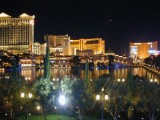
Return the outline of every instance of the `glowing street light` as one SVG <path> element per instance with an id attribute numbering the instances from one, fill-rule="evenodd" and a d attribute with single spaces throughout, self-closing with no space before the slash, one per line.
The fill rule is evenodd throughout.
<path id="1" fill-rule="evenodd" d="M 26 116 L 25 120 L 28 120 L 28 114 L 29 116 L 28 111 L 28 100 L 32 98 L 33 96 L 33 94 L 28 91 L 28 82 L 32 79 L 29 77 L 25 77 L 26 84 L 25 85 L 26 90 L 25 91 L 27 92 L 22 92 L 20 95 L 21 98 L 25 99 L 26 103 L 26 107 L 27 105 L 26 110 Z"/>
<path id="2" fill-rule="evenodd" d="M 26 93 L 21 93 L 20 97 L 21 95 L 21 98 L 32 98 L 33 94 L 32 96 L 32 93 L 24 94 Z"/>
<path id="3" fill-rule="evenodd" d="M 32 79 L 29 77 L 25 77 L 26 82 L 27 81 Z"/>
<path id="4" fill-rule="evenodd" d="M 96 95 L 96 100 L 100 100 L 100 95 Z"/>
<path id="5" fill-rule="evenodd" d="M 27 106 L 26 115 L 26 120 L 28 120 L 28 99 L 31 99 L 33 97 L 32 93 L 29 92 L 27 93 L 22 92 L 20 95 L 20 97 L 25 99 L 26 101 Z"/>
<path id="6" fill-rule="evenodd" d="M 104 102 L 105 100 L 109 100 L 109 96 L 108 95 L 104 95 L 103 91 L 104 93 L 104 88 L 102 88 L 101 91 L 101 95 L 96 95 L 96 100 L 99 101 L 101 100 L 102 104 L 101 109 L 101 120 L 104 120 L 104 116 L 103 113 L 104 115 L 103 111 L 104 107 Z"/>
<path id="7" fill-rule="evenodd" d="M 61 105 L 65 105 L 66 101 L 66 99 L 64 95 L 60 95 L 58 100 Z"/>
<path id="8" fill-rule="evenodd" d="M 25 97 L 25 93 L 21 93 L 21 98 L 24 98 Z"/>
<path id="9" fill-rule="evenodd" d="M 38 111 L 42 108 L 38 105 L 36 109 L 37 109 Z"/>
<path id="10" fill-rule="evenodd" d="M 28 93 L 28 98 L 32 98 L 32 93 Z"/>
<path id="11" fill-rule="evenodd" d="M 117 79 L 118 82 L 125 82 L 125 81 L 124 77 L 123 79 Z"/>
<path id="12" fill-rule="evenodd" d="M 150 82 L 152 83 L 155 82 L 153 83 L 158 83 L 158 80 L 156 79 L 150 79 Z"/>

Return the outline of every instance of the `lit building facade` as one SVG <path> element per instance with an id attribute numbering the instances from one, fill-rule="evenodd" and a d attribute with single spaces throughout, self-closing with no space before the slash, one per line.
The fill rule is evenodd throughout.
<path id="1" fill-rule="evenodd" d="M 33 43 L 33 46 L 32 53 L 38 55 L 45 55 L 46 53 L 46 43 L 41 44 L 37 42 Z"/>
<path id="2" fill-rule="evenodd" d="M 105 53 L 105 41 L 101 39 L 103 38 L 91 38 L 89 39 L 82 39 L 74 40 L 70 40 L 70 46 L 76 48 L 76 50 L 82 51 L 85 50 L 89 50 L 87 49 L 93 50 L 93 54 L 101 54 Z"/>
<path id="3" fill-rule="evenodd" d="M 154 41 L 156 42 L 150 42 L 136 43 L 131 42 L 129 43 L 130 45 L 130 56 L 134 58 L 139 57 L 141 59 L 147 58 L 148 57 L 152 54 L 155 55 L 157 50 L 158 50 L 158 41 Z"/>
<path id="4" fill-rule="evenodd" d="M 0 13 L 0 49 L 7 50 L 11 50 L 15 51 L 19 53 L 21 53 L 25 51 L 31 51 L 32 53 L 32 45 L 34 42 L 34 21 L 35 15 L 31 16 L 25 13 L 21 14 L 18 18 L 14 18 L 4 13 Z"/>
<path id="5" fill-rule="evenodd" d="M 75 48 L 71 47 L 70 44 L 70 36 L 66 35 L 48 35 L 48 38 L 50 46 L 50 53 L 52 53 L 56 55 L 76 55 L 76 53 Z M 46 41 L 47 37 L 46 39 L 47 36 L 45 34 L 44 38 Z"/>
<path id="6" fill-rule="evenodd" d="M 71 46 L 69 45 L 70 37 L 71 36 L 65 35 L 48 35 L 49 43 L 50 43 L 50 47 L 62 47 Z M 45 39 L 46 41 L 46 37 L 45 35 Z"/>
<path id="7" fill-rule="evenodd" d="M 72 56 L 55 56 L 57 57 L 53 56 L 50 56 L 51 68 L 71 68 L 70 60 L 72 59 Z"/>

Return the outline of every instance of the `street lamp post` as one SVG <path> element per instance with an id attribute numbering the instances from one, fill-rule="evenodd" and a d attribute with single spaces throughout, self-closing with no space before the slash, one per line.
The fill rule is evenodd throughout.
<path id="1" fill-rule="evenodd" d="M 28 109 L 29 105 L 28 107 L 29 98 L 30 100 L 33 96 L 33 94 L 32 93 L 28 91 L 28 81 L 30 80 L 30 77 L 25 77 L 25 79 L 27 83 L 27 85 L 24 87 L 26 88 L 25 92 L 22 92 L 20 96 L 23 100 L 24 98 L 26 102 L 26 116 L 25 120 L 28 120 Z"/>
<path id="2" fill-rule="evenodd" d="M 104 106 L 104 101 L 109 99 L 109 96 L 104 94 L 104 88 L 102 88 L 101 91 L 101 95 L 96 95 L 96 99 L 97 101 L 101 100 L 102 105 L 101 106 L 101 120 L 104 120 L 104 110 L 103 112 Z"/>
<path id="3" fill-rule="evenodd" d="M 28 99 L 31 99 L 33 95 L 31 95 L 33 94 L 29 92 L 27 93 L 22 92 L 21 94 L 21 98 L 24 98 L 26 101 L 26 106 L 27 104 L 26 111 L 26 116 L 25 120 L 28 120 Z"/>

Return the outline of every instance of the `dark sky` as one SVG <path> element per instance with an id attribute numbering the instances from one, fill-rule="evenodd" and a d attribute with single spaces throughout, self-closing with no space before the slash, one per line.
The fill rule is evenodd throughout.
<path id="1" fill-rule="evenodd" d="M 114 51 L 118 54 L 124 53 L 128 53 L 129 45 L 129 41 L 136 42 L 155 41 L 160 39 L 160 10 L 159 3 L 154 2 L 154 0 L 150 1 L 144 0 L 146 1 L 140 0 L 139 1 L 133 0 L 129 0 L 125 1 L 121 0 L 65 0 L 57 0 L 59 1 L 53 0 L 0 0 L 0 12 L 4 12 L 14 17 L 18 17 L 21 13 L 26 13 L 30 15 L 35 15 L 35 41 L 42 41 L 45 34 L 50 34 L 59 35 L 68 34 L 72 39 L 85 38 L 100 37 L 106 41 L 106 50 L 110 49 Z"/>

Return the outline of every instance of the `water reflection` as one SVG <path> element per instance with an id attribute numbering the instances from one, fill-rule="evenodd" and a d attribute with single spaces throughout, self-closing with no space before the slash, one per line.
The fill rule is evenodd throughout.
<path id="1" fill-rule="evenodd" d="M 153 79 L 157 79 L 159 84 L 160 80 L 160 77 L 156 74 L 152 74 L 154 73 L 150 72 L 147 70 L 141 67 L 136 67 L 138 68 L 134 68 L 133 71 L 133 75 L 137 75 L 141 77 L 144 77 L 149 80 Z"/>
<path id="2" fill-rule="evenodd" d="M 36 74 L 36 69 L 32 69 L 28 68 L 29 69 L 23 69 L 20 73 L 20 75 L 24 77 L 24 78 L 29 77 L 30 77 L 30 79 L 31 81 L 36 79 L 36 75 L 35 72 Z"/>
<path id="3" fill-rule="evenodd" d="M 84 79 L 85 71 L 83 70 L 79 70 L 63 69 L 52 69 L 50 70 L 51 76 L 50 74 L 51 79 L 56 79 L 58 78 L 59 80 L 63 78 L 66 75 L 73 75 L 75 77 L 82 79 Z M 141 67 L 136 67 L 134 68 L 133 69 L 132 75 L 133 73 L 133 75 L 137 75 L 141 77 L 145 77 L 146 79 L 151 80 L 151 79 L 153 80 L 157 79 L 158 83 L 160 82 L 160 77 L 157 75 L 152 73 Z M 24 77 L 29 77 L 32 79 L 30 80 L 34 80 L 38 77 L 39 77 L 43 76 L 44 72 L 44 70 L 43 69 L 29 68 L 27 69 L 22 69 L 19 74 Z M 126 79 L 127 77 L 127 75 L 129 68 L 125 68 L 121 69 L 114 69 L 113 72 L 115 79 Z M 109 70 L 107 69 L 103 70 L 93 69 L 95 70 L 90 70 L 89 73 L 89 79 L 92 79 L 93 80 L 104 74 L 109 74 Z M 0 73 L 3 74 L 3 72 Z"/>
<path id="4" fill-rule="evenodd" d="M 51 69 L 50 74 L 51 72 L 51 79 L 55 78 L 56 80 L 57 78 L 61 79 L 66 75 L 72 75 L 78 78 L 83 79 L 84 79 L 85 71 L 83 70 L 77 71 L 79 70 L 63 69 Z M 137 67 L 133 68 L 133 70 L 132 74 L 134 75 L 137 75 L 141 77 L 144 77 L 150 80 L 151 79 L 157 79 L 159 82 L 159 78 L 158 75 L 152 73 L 141 67 Z M 35 80 L 37 76 L 38 77 L 43 76 L 44 72 L 44 70 L 42 69 L 38 69 L 32 68 L 34 69 L 24 69 L 21 71 L 21 75 L 25 77 L 29 77 L 30 76 L 32 80 Z M 122 78 L 126 79 L 127 77 L 127 75 L 129 68 L 125 68 L 121 69 L 114 69 L 113 71 L 115 79 L 119 79 L 117 78 L 124 79 Z M 95 70 L 90 70 L 89 73 L 89 78 L 91 79 L 95 79 L 104 74 L 109 74 L 109 70 L 107 69 L 103 70 L 93 69 Z"/>

